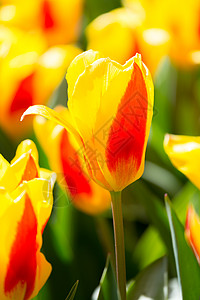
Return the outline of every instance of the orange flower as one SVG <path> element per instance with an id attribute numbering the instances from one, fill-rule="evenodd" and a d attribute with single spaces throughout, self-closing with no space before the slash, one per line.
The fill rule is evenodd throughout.
<path id="1" fill-rule="evenodd" d="M 199 263 L 200 263 L 200 235 L 199 237 L 200 229 L 200 221 L 199 217 L 195 211 L 194 207 L 191 205 L 190 205 L 187 212 L 187 216 L 185 229 L 185 233 L 186 237 L 194 252 Z"/>
<path id="2" fill-rule="evenodd" d="M 40 169 L 38 165 L 38 153 L 35 145 L 31 140 L 26 140 L 21 143 L 18 148 L 14 159 L 10 164 L 0 155 L 1 174 L 0 175 L 0 200 L 1 204 L 0 219 L 1 232 L 0 235 L 0 263 L 1 267 L 0 280 L 0 297 L 2 300 L 17 299 L 21 300 L 32 299 L 40 290 L 48 278 L 51 272 L 51 266 L 40 251 L 42 244 L 42 234 L 51 212 L 52 208 L 52 190 L 55 180 L 55 174 L 46 170 Z"/>
<path id="3" fill-rule="evenodd" d="M 1 96 L 0 107 L 0 126 L 14 139 L 20 138 L 30 127 L 30 122 L 28 122 L 22 126 L 19 121 L 21 115 L 30 105 L 46 103 L 52 93 L 61 81 L 66 71 L 68 65 L 75 56 L 80 53 L 79 49 L 71 45 L 52 47 L 45 51 L 45 44 L 43 38 L 40 36 L 28 34 L 17 30 L 13 31 L 6 29 L 8 28 L 1 27 L 0 29 L 2 41 L 2 52 L 0 52 L 0 92 Z"/>
<path id="4" fill-rule="evenodd" d="M 58 182 L 62 188 L 64 188 L 75 206 L 85 212 L 91 214 L 95 214 L 104 211 L 110 207 L 110 193 L 91 180 L 87 174 L 87 171 L 85 167 L 85 162 L 81 160 L 79 147 L 73 136 L 68 133 L 64 128 L 51 121 L 47 121 L 43 118 L 38 116 L 34 120 L 34 128 L 36 135 L 44 150 L 47 156 L 52 169 L 57 173 Z M 56 110 L 60 112 L 63 117 L 68 114 L 68 110 L 63 107 L 57 107 Z"/>
<path id="5" fill-rule="evenodd" d="M 122 65 L 107 58 L 103 58 L 99 52 L 95 52 L 91 50 L 77 56 L 73 61 L 68 69 L 67 77 L 68 85 L 68 94 L 69 98 L 68 102 L 69 114 L 68 118 L 64 118 L 58 113 L 44 106 L 34 106 L 29 108 L 23 115 L 38 114 L 47 118 L 55 121 L 60 124 L 73 134 L 79 144 L 86 164 L 87 170 L 91 178 L 105 188 L 111 191 L 119 191 L 123 189 L 131 183 L 141 177 L 144 169 L 145 152 L 153 113 L 153 86 L 151 76 L 148 70 L 141 60 L 140 55 L 137 55 L 129 60 L 126 64 Z"/>
<path id="6" fill-rule="evenodd" d="M 140 7 L 136 6 L 131 10 L 127 8 L 119 8 L 102 15 L 101 15 L 91 22 L 86 29 L 86 36 L 88 40 L 88 49 L 93 49 L 101 52 L 106 56 L 123 64 L 134 55 L 138 52 L 141 53 L 144 61 L 148 66 L 151 72 L 154 73 L 159 63 L 163 57 L 168 54 L 170 37 L 166 30 L 157 28 L 149 28 L 147 31 L 143 26 L 145 15 L 144 10 Z"/>
<path id="7" fill-rule="evenodd" d="M 27 1 L 21 0 L 16 1 L 4 1 L 3 5 L 0 10 L 0 22 L 7 26 L 14 26 L 20 28 L 24 30 L 37 30 L 41 32 L 45 37 L 47 41 L 48 45 L 53 45 L 71 43 L 77 40 L 80 30 L 80 21 L 82 13 L 84 0 L 72 0 L 74 1 L 66 0 L 31 0 Z"/>

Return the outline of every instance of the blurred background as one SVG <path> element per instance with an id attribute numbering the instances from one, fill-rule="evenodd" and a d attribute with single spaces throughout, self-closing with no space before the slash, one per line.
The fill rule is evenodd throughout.
<path id="1" fill-rule="evenodd" d="M 124 219 L 127 274 L 127 280 L 131 279 L 142 269 L 157 258 L 161 257 L 167 250 L 167 243 L 160 224 L 162 214 L 164 193 L 169 193 L 181 221 L 185 222 L 186 210 L 189 200 L 199 196 L 199 191 L 180 173 L 173 167 L 163 149 L 163 141 L 165 133 L 189 135 L 199 135 L 200 129 L 200 2 L 193 0 L 184 4 L 180 1 L 137 0 L 104 0 L 100 1 L 90 0 L 15 0 L 2 0 L 0 8 L 0 152 L 9 162 L 13 157 L 18 143 L 26 138 L 32 139 L 38 147 L 41 167 L 50 168 L 50 163 L 32 127 L 33 118 L 27 118 L 23 123 L 19 122 L 20 116 L 32 104 L 45 104 L 52 108 L 60 104 L 67 107 L 67 84 L 65 77 L 69 64 L 76 55 L 88 49 L 98 50 L 122 64 L 137 52 L 141 53 L 145 63 L 151 71 L 155 87 L 155 103 L 153 121 L 147 149 L 145 171 L 142 178 L 125 189 L 122 194 Z M 51 276 L 35 300 L 44 300 L 65 299 L 72 285 L 79 280 L 76 299 L 86 300 L 91 299 L 93 292 L 98 285 L 105 265 L 107 253 L 111 253 L 111 260 L 114 260 L 113 236 L 111 211 L 109 210 L 97 215 L 88 214 L 75 207 L 69 195 L 58 181 L 54 190 L 54 205 L 52 214 L 43 235 L 43 252 L 53 268 Z M 172 278 L 176 275 L 172 266 L 169 271 Z"/>

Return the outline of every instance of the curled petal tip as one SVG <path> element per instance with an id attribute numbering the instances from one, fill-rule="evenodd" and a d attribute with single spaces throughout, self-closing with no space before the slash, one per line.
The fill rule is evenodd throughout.
<path id="1" fill-rule="evenodd" d="M 20 119 L 20 122 L 24 120 L 25 116 L 31 114 L 29 112 L 31 107 L 33 106 L 30 106 L 22 115 Z"/>

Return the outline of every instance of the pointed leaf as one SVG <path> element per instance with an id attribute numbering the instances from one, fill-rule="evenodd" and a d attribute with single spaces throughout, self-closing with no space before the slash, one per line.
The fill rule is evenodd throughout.
<path id="1" fill-rule="evenodd" d="M 75 296 L 77 289 L 79 281 L 77 280 L 76 282 L 71 289 L 66 299 L 64 300 L 73 300 Z"/>
<path id="2" fill-rule="evenodd" d="M 121 300 L 118 290 L 117 284 L 114 272 L 110 262 L 110 255 L 108 255 L 105 268 L 102 275 L 100 282 L 99 291 L 96 300 Z"/>
<path id="3" fill-rule="evenodd" d="M 141 298 L 142 300 L 142 296 L 146 299 L 159 300 L 163 300 L 167 299 L 167 261 L 166 257 L 163 257 L 150 265 L 143 270 L 136 278 L 134 282 L 129 286 L 129 288 L 127 292 L 127 300 L 137 300 Z"/>
<path id="4" fill-rule="evenodd" d="M 200 299 L 200 268 L 198 264 L 194 254 L 192 250 L 186 242 L 184 232 L 184 228 L 173 209 L 167 194 L 165 198 L 166 204 L 166 208 L 169 220 L 172 239 L 174 253 L 176 264 L 177 273 L 179 281 L 181 287 L 183 300 L 195 300 Z"/>

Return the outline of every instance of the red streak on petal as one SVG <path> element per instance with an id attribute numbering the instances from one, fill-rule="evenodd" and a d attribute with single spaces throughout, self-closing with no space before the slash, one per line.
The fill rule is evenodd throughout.
<path id="1" fill-rule="evenodd" d="M 132 75 L 124 95 L 119 105 L 117 113 L 112 122 L 109 133 L 109 137 L 107 142 L 106 153 L 107 163 L 108 167 L 111 172 L 116 172 L 119 162 L 123 161 L 125 164 L 129 159 L 133 157 L 135 162 L 135 173 L 139 169 L 144 149 L 144 145 L 146 133 L 147 112 L 148 108 L 148 101 L 147 92 L 144 80 L 140 69 L 136 63 L 134 63 L 134 67 Z"/>
<path id="2" fill-rule="evenodd" d="M 38 171 L 34 160 L 31 154 L 30 153 L 29 158 L 26 165 L 25 170 L 20 183 L 22 183 L 24 181 L 28 181 L 39 177 L 38 175 Z"/>
<path id="3" fill-rule="evenodd" d="M 37 251 L 38 247 L 36 240 L 37 232 L 37 221 L 30 199 L 26 196 L 24 211 L 21 219 L 19 223 L 18 223 L 15 240 L 12 246 L 11 251 L 9 255 L 10 259 L 5 280 L 5 286 L 4 284 L 5 293 L 11 293 L 15 289 L 18 284 L 26 285 L 26 290 L 24 300 L 29 299 L 34 289 L 37 265 L 36 256 Z"/>
<path id="4" fill-rule="evenodd" d="M 55 25 L 55 21 L 52 14 L 52 9 L 50 5 L 50 2 L 48 0 L 44 0 L 42 10 L 44 20 L 43 23 L 43 28 L 46 30 L 53 28 Z"/>
<path id="5" fill-rule="evenodd" d="M 196 214 L 193 207 L 191 205 L 188 209 L 187 214 L 185 228 L 185 233 L 188 241 L 193 250 L 194 253 L 200 265 L 200 250 L 197 243 L 196 239 L 193 234 L 193 231 L 191 231 L 191 226 L 190 222 L 192 222 L 192 218 L 196 218 Z"/>
<path id="6" fill-rule="evenodd" d="M 33 105 L 33 82 L 34 74 L 29 75 L 29 76 L 22 80 L 15 95 L 11 105 L 10 108 L 10 114 L 14 113 L 18 111 L 25 111 L 29 106 Z"/>
<path id="7" fill-rule="evenodd" d="M 91 195 L 92 193 L 91 187 L 88 179 L 82 168 L 79 158 L 78 154 L 70 143 L 68 136 L 68 134 L 66 130 L 64 130 L 62 136 L 60 147 L 60 149 L 61 161 L 65 179 L 67 185 L 71 194 L 71 196 L 75 196 L 79 194 L 84 193 Z"/>

